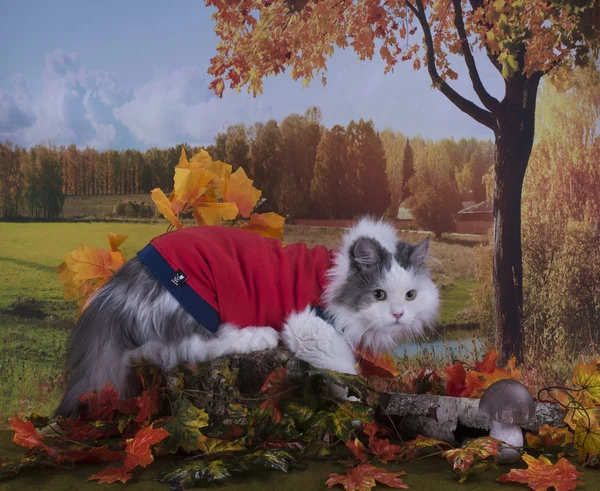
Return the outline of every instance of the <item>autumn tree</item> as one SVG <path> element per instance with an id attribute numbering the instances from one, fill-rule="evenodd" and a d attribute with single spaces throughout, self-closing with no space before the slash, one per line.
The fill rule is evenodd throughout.
<path id="1" fill-rule="evenodd" d="M 407 139 L 404 151 L 403 158 L 403 165 L 402 184 L 401 201 L 407 200 L 411 195 L 411 190 L 409 186 L 409 183 L 415 173 L 414 164 L 414 156 L 412 148 L 409 139 Z"/>
<path id="2" fill-rule="evenodd" d="M 225 157 L 224 161 L 231 164 L 234 171 L 241 167 L 248 170 L 249 158 L 249 151 L 250 151 L 246 128 L 243 124 L 229 126 L 227 129 L 227 135 L 225 149 Z"/>
<path id="3" fill-rule="evenodd" d="M 214 78 L 210 86 L 220 96 L 226 85 L 237 89 L 246 85 L 254 95 L 262 92 L 264 77 L 289 70 L 293 78 L 307 84 L 318 74 L 324 84 L 328 58 L 338 48 L 352 47 L 361 59 L 372 58 L 377 48 L 386 65 L 385 72 L 391 71 L 399 60 L 411 60 L 415 69 L 425 66 L 433 85 L 459 109 L 492 131 L 495 135 L 494 236 L 494 276 L 497 343 L 504 362 L 513 354 L 522 362 L 522 310 L 521 189 L 533 143 L 537 91 L 542 77 L 552 71 L 571 70 L 573 66 L 587 64 L 598 55 L 600 6 L 596 0 L 450 0 L 446 1 L 416 0 L 393 1 L 371 0 L 346 1 L 342 0 L 247 0 L 236 2 L 206 0 L 206 5 L 215 8 L 216 33 L 222 40 L 208 70 Z M 505 81 L 505 93 L 500 99 L 489 93 L 481 80 L 475 56 L 476 51 L 484 52 Z M 472 101 L 455 90 L 450 82 L 458 77 L 452 68 L 449 53 L 462 56 L 478 101 Z M 414 35 L 420 28 L 420 39 Z"/>
<path id="4" fill-rule="evenodd" d="M 336 125 L 330 130 L 325 130 L 318 146 L 314 174 L 311 185 L 310 194 L 314 212 L 317 217 L 334 218 L 340 218 L 344 216 L 347 194 L 349 186 L 349 178 L 348 173 L 350 169 L 346 144 L 346 132 L 342 126 Z"/>
<path id="5" fill-rule="evenodd" d="M 352 191 L 352 198 L 345 206 L 347 210 L 351 211 L 350 216 L 369 214 L 383 215 L 388 209 L 391 201 L 386 169 L 386 160 L 382 141 L 375 129 L 372 121 L 365 121 L 361 119 L 357 122 L 351 120 L 346 130 L 346 137 L 349 166 L 349 187 Z"/>
<path id="6" fill-rule="evenodd" d="M 402 197 L 403 181 L 403 163 L 404 151 L 406 144 L 407 138 L 401 134 L 385 128 L 380 134 L 384 149 L 387 163 L 386 168 L 391 198 L 390 212 L 391 216 L 396 217 L 399 209 Z"/>
<path id="7" fill-rule="evenodd" d="M 278 187 L 282 176 L 281 171 L 281 167 L 283 164 L 283 142 L 280 130 L 278 124 L 275 120 L 270 120 L 266 123 L 256 123 L 254 126 L 254 136 L 250 144 L 250 162 L 249 169 L 250 175 L 254 180 L 257 187 L 263 191 L 263 197 L 267 199 L 264 206 L 260 210 L 279 211 L 278 194 Z"/>
<path id="8" fill-rule="evenodd" d="M 291 215 L 295 217 L 310 216 L 310 188 L 313 176 L 316 159 L 317 149 L 321 136 L 321 125 L 315 121 L 311 121 L 304 116 L 293 114 L 286 117 L 282 122 L 280 126 L 282 141 L 282 153 L 281 178 L 278 195 L 278 202 L 282 213 Z"/>
<path id="9" fill-rule="evenodd" d="M 455 231 L 455 217 L 461 206 L 459 191 L 454 176 L 454 166 L 449 155 L 442 142 L 428 146 L 426 151 L 421 156 L 418 163 L 416 172 L 409 182 L 410 196 L 406 202 L 406 206 L 410 209 L 412 215 L 419 226 L 434 233 L 437 239 L 444 233 Z"/>

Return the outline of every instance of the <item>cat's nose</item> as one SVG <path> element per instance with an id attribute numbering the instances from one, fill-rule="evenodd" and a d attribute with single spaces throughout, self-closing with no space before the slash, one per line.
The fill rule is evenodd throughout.
<path id="1" fill-rule="evenodd" d="M 403 315 L 403 312 L 393 312 L 392 314 L 396 319 L 400 319 Z"/>

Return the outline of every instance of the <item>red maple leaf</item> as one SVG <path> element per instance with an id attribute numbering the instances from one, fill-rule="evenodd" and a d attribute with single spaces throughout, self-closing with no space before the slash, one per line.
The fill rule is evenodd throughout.
<path id="1" fill-rule="evenodd" d="M 389 353 L 387 353 L 376 355 L 370 350 L 366 349 L 358 353 L 360 372 L 363 377 L 377 376 L 383 378 L 393 378 L 398 375 L 397 364 Z"/>
<path id="2" fill-rule="evenodd" d="M 358 438 L 353 439 L 355 440 L 347 440 L 345 444 L 347 448 L 351 451 L 355 458 L 362 462 L 366 462 L 367 460 L 365 453 L 365 448 Z"/>
<path id="3" fill-rule="evenodd" d="M 401 489 L 408 489 L 408 486 L 398 477 L 405 475 L 405 472 L 389 472 L 383 469 L 367 464 L 364 464 L 347 470 L 347 475 L 331 474 L 325 484 L 330 488 L 336 485 L 343 485 L 346 491 L 370 491 L 376 484 L 376 480 L 392 488 Z"/>
<path id="4" fill-rule="evenodd" d="M 577 485 L 584 485 L 584 483 L 575 480 L 583 473 L 576 470 L 575 466 L 571 464 L 563 457 L 554 465 L 545 456 L 541 455 L 537 460 L 532 456 L 525 454 L 522 459 L 528 464 L 528 469 L 513 469 L 508 473 L 499 477 L 497 481 L 504 483 L 511 482 L 517 482 L 526 484 L 535 491 L 545 491 L 553 487 L 557 491 L 570 491 L 576 489 Z"/>
<path id="5" fill-rule="evenodd" d="M 499 356 L 497 350 L 490 350 L 486 354 L 481 362 L 475 362 L 475 371 L 482 373 L 492 373 L 497 367 L 496 362 Z"/>
<path id="6" fill-rule="evenodd" d="M 85 394 L 80 397 L 80 401 L 87 406 L 83 416 L 81 417 L 90 421 L 99 421 L 97 420 L 112 422 L 114 419 L 114 415 L 119 398 L 118 391 L 108 381 L 100 391 L 92 391 Z"/>
<path id="7" fill-rule="evenodd" d="M 137 398 L 136 404 L 140 410 L 138 416 L 133 420 L 136 422 L 142 422 L 149 418 L 158 412 L 158 387 L 154 387 L 143 392 L 141 396 Z"/>
<path id="8" fill-rule="evenodd" d="M 260 391 L 264 392 L 268 395 L 268 399 L 261 404 L 260 409 L 262 412 L 270 414 L 271 418 L 274 423 L 279 423 L 282 419 L 282 414 L 279 405 L 281 401 L 281 397 L 280 393 L 284 392 L 287 388 L 287 384 L 284 382 L 287 374 L 287 366 L 282 367 L 269 373 Z"/>
<path id="9" fill-rule="evenodd" d="M 15 412 L 14 418 L 9 418 L 9 422 L 14 434 L 12 440 L 15 443 L 26 448 L 33 449 L 31 448 L 41 447 L 46 448 L 45 444 L 43 443 L 41 435 L 38 434 L 31 420 L 26 422 L 20 419 Z"/>
<path id="10" fill-rule="evenodd" d="M 377 459 L 384 463 L 394 460 L 400 459 L 403 448 L 400 446 L 390 443 L 388 439 L 378 439 L 374 437 L 370 437 L 369 444 L 369 451 L 378 458 Z"/>
<path id="11" fill-rule="evenodd" d="M 118 412 L 123 413 L 121 414 L 129 415 L 133 414 L 137 412 L 139 408 L 137 402 L 138 404 L 138 399 L 133 398 L 135 399 L 117 400 L 115 405 Z"/>
<path id="12" fill-rule="evenodd" d="M 464 390 L 466 386 L 466 372 L 463 363 L 457 362 L 451 366 L 444 369 L 445 373 L 449 376 L 446 386 L 446 395 L 448 396 L 459 397 Z"/>
<path id="13" fill-rule="evenodd" d="M 93 480 L 98 480 L 98 484 L 109 483 L 107 484 L 113 483 L 119 481 L 125 483 L 133 477 L 130 470 L 125 467 L 121 467 L 117 468 L 107 468 L 102 470 L 98 473 L 93 475 L 88 478 L 88 481 Z"/>
<path id="14" fill-rule="evenodd" d="M 154 460 L 150 446 L 159 442 L 171 434 L 163 429 L 155 429 L 150 426 L 142 429 L 132 438 L 127 440 L 127 445 L 125 449 L 127 456 L 125 459 L 125 468 L 130 470 L 137 466 L 145 467 Z"/>
<path id="15" fill-rule="evenodd" d="M 107 446 L 95 447 L 88 450 L 67 450 L 60 454 L 55 460 L 60 463 L 67 462 L 75 463 L 76 462 L 96 463 L 109 462 L 119 462 L 123 460 L 125 455 L 123 451 L 118 451 L 110 450 Z"/>

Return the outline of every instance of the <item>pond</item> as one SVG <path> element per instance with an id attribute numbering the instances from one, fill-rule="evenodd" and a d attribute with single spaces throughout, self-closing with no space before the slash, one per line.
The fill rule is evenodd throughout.
<path id="1" fill-rule="evenodd" d="M 432 341 L 425 341 L 417 343 L 406 343 L 398 346 L 396 353 L 400 358 L 408 358 L 426 355 L 440 360 L 445 359 L 469 359 L 474 355 L 480 358 L 485 352 L 484 341 L 476 337 L 465 337 L 465 338 L 446 340 L 444 339 Z"/>

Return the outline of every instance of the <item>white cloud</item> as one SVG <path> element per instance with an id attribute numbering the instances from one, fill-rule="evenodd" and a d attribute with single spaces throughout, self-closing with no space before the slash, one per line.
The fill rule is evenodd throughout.
<path id="1" fill-rule="evenodd" d="M 208 90 L 208 80 L 195 68 L 183 68 L 165 76 L 159 76 L 154 80 L 135 89 L 132 100 L 114 111 L 116 118 L 128 128 L 137 140 L 148 146 L 169 146 L 185 141 L 191 144 L 210 144 L 217 132 L 222 131 L 225 124 L 250 123 L 267 118 L 272 112 L 263 100 L 255 99 L 243 93 L 237 94 L 228 92 L 221 101 Z"/>

